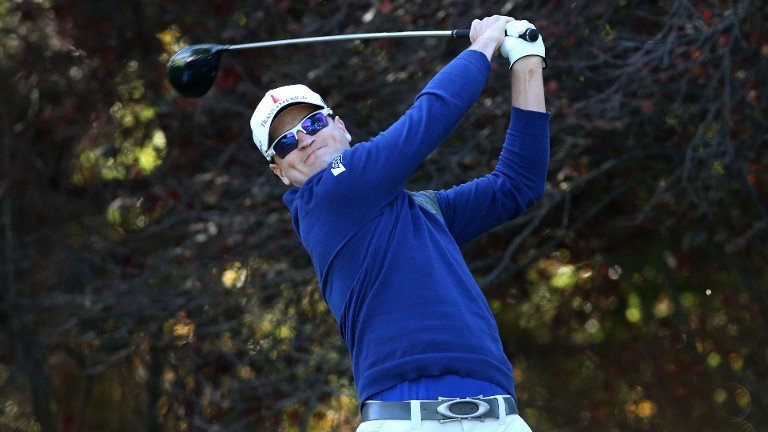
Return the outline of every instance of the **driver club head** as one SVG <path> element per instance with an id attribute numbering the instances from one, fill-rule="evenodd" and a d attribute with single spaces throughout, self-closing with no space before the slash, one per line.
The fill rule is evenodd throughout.
<path id="1" fill-rule="evenodd" d="M 213 85 L 219 69 L 221 55 L 228 47 L 227 45 L 209 44 L 200 44 L 187 47 L 177 53 L 168 62 L 168 77 L 171 84 L 178 93 L 187 97 L 196 98 L 205 95 Z"/>

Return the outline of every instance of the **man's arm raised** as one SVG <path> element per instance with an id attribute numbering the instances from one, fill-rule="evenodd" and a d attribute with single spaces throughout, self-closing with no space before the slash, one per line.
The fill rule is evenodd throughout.
<path id="1" fill-rule="evenodd" d="M 498 165 L 492 173 L 459 186 L 435 193 L 444 221 L 459 245 L 506 221 L 518 216 L 537 201 L 544 193 L 549 154 L 549 115 L 546 111 L 543 82 L 543 44 L 540 38 L 536 44 L 508 35 L 501 46 L 503 56 L 511 59 L 511 99 L 513 111 Z M 472 43 L 486 49 L 486 55 L 492 55 L 491 45 L 481 37 Z M 526 28 L 531 25 L 525 21 L 513 21 L 512 26 Z"/>
<path id="2" fill-rule="evenodd" d="M 500 48 L 502 56 L 509 59 L 511 74 L 511 94 L 512 106 L 531 111 L 546 112 L 545 106 L 542 69 L 546 67 L 544 39 L 536 30 L 535 26 L 526 20 L 514 20 L 507 23 L 505 30 L 505 37 L 502 42 Z M 520 36 L 533 32 L 533 38 L 524 38 Z"/>
<path id="3" fill-rule="evenodd" d="M 511 96 L 512 106 L 527 110 L 542 112 L 546 112 L 543 82 L 543 60 L 540 56 L 530 55 L 522 58 L 515 62 L 511 69 Z"/>

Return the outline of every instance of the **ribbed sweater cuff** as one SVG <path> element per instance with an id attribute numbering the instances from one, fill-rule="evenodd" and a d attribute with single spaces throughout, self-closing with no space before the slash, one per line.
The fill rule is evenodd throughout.
<path id="1" fill-rule="evenodd" d="M 490 72 L 491 64 L 486 55 L 479 51 L 472 49 L 468 49 L 459 54 L 460 55 L 456 57 L 468 61 L 478 68 L 479 71 L 487 76 Z"/>
<path id="2" fill-rule="evenodd" d="M 548 136 L 549 132 L 549 128 L 550 112 L 541 112 L 521 109 L 513 106 L 511 119 L 508 132 L 528 135 L 541 136 Z"/>

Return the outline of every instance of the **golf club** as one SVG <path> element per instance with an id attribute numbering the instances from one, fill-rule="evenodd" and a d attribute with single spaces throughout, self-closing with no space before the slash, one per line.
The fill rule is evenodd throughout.
<path id="1" fill-rule="evenodd" d="M 219 69 L 221 54 L 226 51 L 242 50 L 246 49 L 270 47 L 295 44 L 353 40 L 422 37 L 441 37 L 468 38 L 470 31 L 458 29 L 441 31 L 414 31 L 356 34 L 301 38 L 232 45 L 206 44 L 192 45 L 178 52 L 168 62 L 168 73 L 169 81 L 179 94 L 192 98 L 201 97 L 209 91 L 213 84 Z M 540 34 L 534 29 L 528 29 L 518 37 L 530 42 L 535 42 Z"/>

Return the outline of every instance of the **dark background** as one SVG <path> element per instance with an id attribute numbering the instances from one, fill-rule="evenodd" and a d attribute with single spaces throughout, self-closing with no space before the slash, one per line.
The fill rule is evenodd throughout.
<path id="1" fill-rule="evenodd" d="M 267 168 L 250 138 L 249 117 L 258 100 L 269 88 L 301 81 L 323 95 L 360 142 L 397 120 L 429 78 L 468 44 L 441 39 L 328 43 L 225 54 L 215 88 L 201 100 L 178 97 L 166 83 L 165 65 L 171 55 L 190 43 L 233 43 L 358 32 L 467 28 L 474 18 L 500 13 L 533 21 L 545 37 L 549 66 L 544 75 L 551 122 L 551 159 L 546 196 L 534 209 L 464 247 L 465 255 L 496 316 L 507 354 L 514 365 L 523 416 L 537 431 L 763 431 L 768 429 L 768 177 L 766 173 L 768 130 L 768 5 L 759 1 L 428 1 L 424 0 L 324 1 L 16 0 L 0 2 L 0 287 L 0 431 L 128 431 L 353 430 L 358 421 L 348 356 L 332 318 L 318 292 L 312 264 L 293 231 L 281 195 L 286 189 Z M 509 82 L 504 59 L 498 59 L 480 99 L 452 136 L 421 166 L 409 188 L 443 188 L 485 174 L 494 166 L 509 119 Z"/>

